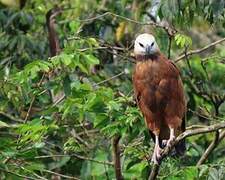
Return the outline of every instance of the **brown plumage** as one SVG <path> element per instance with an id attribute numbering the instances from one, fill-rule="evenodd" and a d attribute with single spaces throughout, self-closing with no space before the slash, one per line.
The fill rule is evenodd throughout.
<path id="1" fill-rule="evenodd" d="M 135 42 L 135 47 L 134 51 L 137 61 L 133 75 L 133 83 L 136 100 L 139 107 L 144 117 L 146 124 L 150 131 L 153 136 L 155 142 L 155 146 L 152 160 L 156 163 L 159 163 L 158 160 L 160 158 L 160 154 L 162 146 L 162 140 L 168 146 L 170 146 L 171 142 L 182 132 L 185 130 L 185 126 L 184 117 L 186 107 L 184 94 L 183 87 L 179 71 L 175 65 L 169 60 L 160 52 L 158 47 L 153 36 L 149 34 L 143 34 L 138 36 Z M 182 142 L 176 146 L 176 152 L 181 153 L 185 150 L 184 142 Z"/>

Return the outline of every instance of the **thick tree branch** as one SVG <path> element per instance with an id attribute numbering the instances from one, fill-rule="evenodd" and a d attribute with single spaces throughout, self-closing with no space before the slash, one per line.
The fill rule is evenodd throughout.
<path id="1" fill-rule="evenodd" d="M 187 130 L 178 136 L 174 142 L 172 143 L 170 147 L 166 146 L 164 150 L 163 148 L 161 155 L 161 159 L 159 159 L 160 163 L 166 156 L 168 156 L 170 152 L 174 147 L 175 145 L 185 138 L 188 137 L 196 135 L 208 133 L 218 131 L 220 129 L 221 129 L 225 128 L 225 121 L 223 122 L 212 125 L 204 127 L 191 130 Z M 156 179 L 157 176 L 160 168 L 160 165 L 156 164 L 154 164 L 152 168 L 152 170 L 150 174 L 149 179 L 150 180 Z"/>
<path id="2" fill-rule="evenodd" d="M 56 55 L 61 51 L 59 41 L 55 28 L 55 20 L 56 16 L 57 16 L 62 13 L 62 8 L 58 7 L 55 7 L 51 9 L 47 12 L 46 17 L 46 24 L 48 29 L 48 33 L 49 37 L 48 36 L 50 49 L 51 57 L 52 57 Z"/>
<path id="3" fill-rule="evenodd" d="M 206 50 L 207 50 L 212 47 L 225 41 L 225 38 L 223 38 L 219 40 L 209 44 L 202 48 L 194 50 L 188 51 L 185 55 L 185 53 L 180 56 L 177 58 L 176 58 L 175 62 L 177 62 L 181 60 L 187 56 L 192 56 L 190 55 L 198 54 Z"/>
<path id="4" fill-rule="evenodd" d="M 120 154 L 120 152 L 119 141 L 121 137 L 119 135 L 115 135 L 115 136 L 112 141 L 113 141 L 112 143 L 113 147 L 113 151 L 114 167 L 116 176 L 116 180 L 123 180 L 123 178 L 121 170 Z"/>
<path id="5" fill-rule="evenodd" d="M 63 9 L 62 7 L 58 7 L 56 6 L 48 11 L 46 15 L 46 23 L 48 31 L 48 38 L 49 42 L 50 52 L 51 57 L 53 57 L 59 54 L 60 54 L 61 50 L 60 45 L 59 38 L 56 31 L 56 17 L 61 14 Z M 55 101 L 56 102 L 64 96 L 64 92 L 62 91 L 56 92 L 56 93 L 52 90 L 50 90 L 50 93 L 52 101 L 55 105 Z M 48 75 L 50 81 L 52 81 L 54 77 L 58 75 L 59 73 L 57 70 L 57 68 L 50 73 Z"/>
<path id="6" fill-rule="evenodd" d="M 151 170 L 150 176 L 149 176 L 148 180 L 155 180 L 158 174 L 160 166 L 158 164 L 154 164 Z"/>

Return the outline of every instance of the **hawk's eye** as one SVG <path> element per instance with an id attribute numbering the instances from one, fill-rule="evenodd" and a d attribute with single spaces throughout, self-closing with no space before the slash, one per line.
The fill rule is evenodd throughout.
<path id="1" fill-rule="evenodd" d="M 154 42 L 152 42 L 151 47 L 154 45 Z"/>
<path id="2" fill-rule="evenodd" d="M 141 43 L 138 44 L 142 47 L 143 47 L 145 46 Z"/>

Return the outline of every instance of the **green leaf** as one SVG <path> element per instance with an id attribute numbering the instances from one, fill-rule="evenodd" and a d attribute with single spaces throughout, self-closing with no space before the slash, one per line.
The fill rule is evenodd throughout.
<path id="1" fill-rule="evenodd" d="M 62 55 L 61 56 L 61 60 L 64 65 L 69 66 L 71 64 L 72 60 L 72 56 L 70 55 L 64 54 Z"/>
<path id="2" fill-rule="evenodd" d="M 80 69 L 81 71 L 87 74 L 89 73 L 87 68 L 82 64 L 81 63 L 77 63 L 77 65 Z"/>
<path id="3" fill-rule="evenodd" d="M 90 54 L 86 55 L 85 54 L 85 58 L 88 64 L 93 65 L 99 64 L 99 59 L 98 59 L 94 56 Z"/>
<path id="4" fill-rule="evenodd" d="M 95 47 L 99 47 L 99 44 L 95 38 L 88 38 L 88 41 L 90 45 Z"/>
<path id="5" fill-rule="evenodd" d="M 107 166 L 104 166 L 104 164 L 101 164 L 92 162 L 91 165 L 92 168 L 91 171 L 92 176 L 99 176 L 103 174 L 105 174 L 105 168 L 107 171 Z M 98 151 L 97 152 L 95 156 L 95 160 L 102 161 L 107 161 L 107 159 L 108 153 L 100 150 Z"/>
<path id="6" fill-rule="evenodd" d="M 132 166 L 127 170 L 126 170 L 124 174 L 125 176 L 125 178 L 129 179 L 133 179 L 140 178 L 138 179 L 142 178 L 142 173 L 144 169 L 148 166 L 148 163 L 146 161 L 142 161 L 144 162 L 137 163 Z"/>
<path id="7" fill-rule="evenodd" d="M 76 32 L 78 29 L 80 25 L 81 24 L 77 21 L 71 21 L 69 24 L 69 26 L 72 32 Z"/>
<path id="8" fill-rule="evenodd" d="M 190 37 L 182 34 L 176 34 L 174 39 L 175 39 L 176 44 L 182 48 L 184 48 L 186 46 L 191 46 L 192 45 L 192 41 Z"/>

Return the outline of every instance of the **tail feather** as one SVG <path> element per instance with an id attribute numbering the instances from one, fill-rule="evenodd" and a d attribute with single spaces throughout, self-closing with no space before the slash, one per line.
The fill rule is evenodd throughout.
<path id="1" fill-rule="evenodd" d="M 180 156 L 184 155 L 184 154 L 186 150 L 186 148 L 185 139 L 183 139 L 175 146 L 176 154 Z M 185 127 L 185 119 L 184 117 L 181 125 L 181 132 L 184 132 L 186 128 Z"/>

